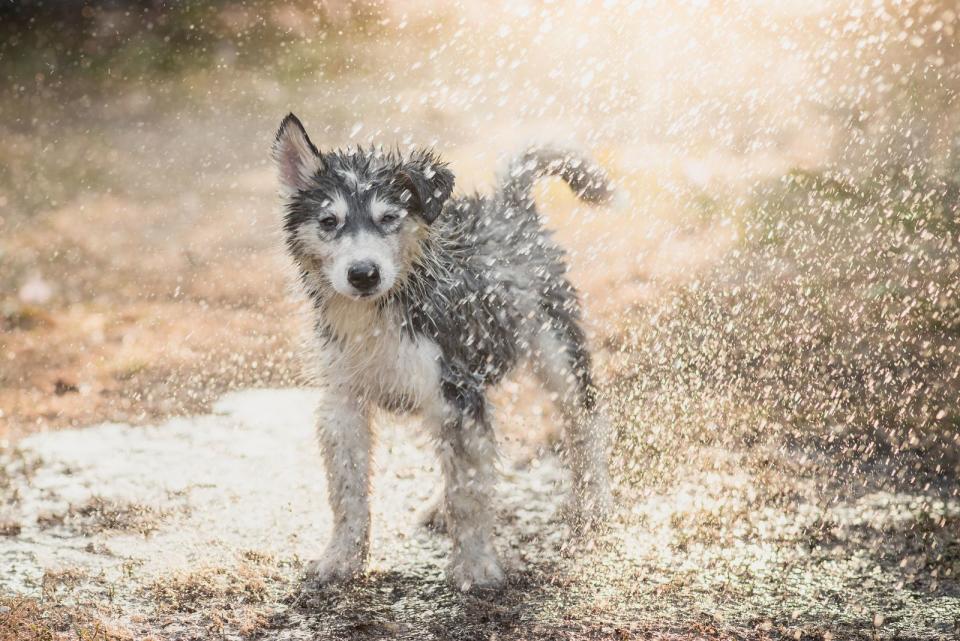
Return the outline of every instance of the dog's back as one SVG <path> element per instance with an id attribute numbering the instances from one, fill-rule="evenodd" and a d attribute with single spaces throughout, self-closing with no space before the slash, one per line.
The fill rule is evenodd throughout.
<path id="1" fill-rule="evenodd" d="M 407 284 L 396 291 L 395 300 L 412 329 L 436 341 L 447 359 L 464 367 L 483 385 L 497 384 L 515 365 L 541 347 L 538 337 L 552 330 L 579 343 L 583 341 L 579 328 L 580 311 L 576 291 L 566 277 L 565 252 L 552 240 L 550 232 L 543 227 L 531 192 L 535 182 L 545 176 L 559 176 L 586 202 L 597 204 L 607 202 L 614 191 L 605 172 L 590 160 L 571 152 L 551 149 L 530 149 L 510 162 L 491 196 L 471 195 L 452 198 L 435 224 L 435 239 L 426 245 L 420 265 Z"/>

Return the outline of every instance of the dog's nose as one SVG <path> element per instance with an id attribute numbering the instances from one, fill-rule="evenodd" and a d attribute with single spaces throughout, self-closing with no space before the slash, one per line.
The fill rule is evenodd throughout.
<path id="1" fill-rule="evenodd" d="M 379 268 L 375 263 L 368 261 L 355 263 L 348 268 L 347 277 L 349 283 L 360 292 L 368 292 L 374 289 L 380 282 Z"/>

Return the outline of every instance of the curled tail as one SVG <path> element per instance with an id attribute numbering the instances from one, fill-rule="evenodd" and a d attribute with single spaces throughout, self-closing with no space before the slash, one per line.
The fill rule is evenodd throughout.
<path id="1" fill-rule="evenodd" d="M 547 176 L 556 176 L 565 181 L 581 200 L 593 204 L 603 204 L 610 201 L 614 192 L 613 186 L 606 172 L 592 160 L 575 151 L 543 147 L 529 149 L 511 161 L 501 179 L 500 189 L 505 198 L 521 204 L 529 204 L 532 200 L 531 189 L 538 179 Z"/>

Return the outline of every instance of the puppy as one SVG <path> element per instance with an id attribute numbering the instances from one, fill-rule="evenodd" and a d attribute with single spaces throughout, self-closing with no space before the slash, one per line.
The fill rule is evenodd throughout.
<path id="1" fill-rule="evenodd" d="M 363 572 L 368 555 L 370 525 L 371 411 L 418 412 L 436 443 L 444 480 L 442 512 L 453 545 L 447 578 L 461 590 L 499 586 L 506 578 L 493 543 L 491 498 L 495 479 L 496 446 L 486 391 L 526 362 L 557 400 L 565 423 L 565 455 L 573 476 L 572 514 L 578 527 L 602 522 L 611 505 L 606 454 L 608 423 L 598 405 L 576 291 L 566 277 L 564 254 L 542 227 L 530 191 L 536 179 L 547 174 L 561 177 L 585 202 L 604 203 L 613 194 L 604 172 L 583 158 L 553 150 L 531 150 L 512 161 L 492 196 L 452 196 L 455 176 L 430 150 L 408 153 L 357 150 L 322 153 L 313 145 L 300 121 L 292 113 L 282 121 L 273 148 L 283 198 L 285 242 L 314 315 L 312 369 L 323 392 L 317 420 L 334 520 L 332 537 L 322 558 L 308 565 L 308 579 L 319 585 L 349 580 Z"/>

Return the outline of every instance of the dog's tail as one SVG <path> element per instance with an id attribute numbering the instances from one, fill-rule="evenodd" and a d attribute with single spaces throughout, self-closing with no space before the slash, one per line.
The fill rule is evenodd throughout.
<path id="1" fill-rule="evenodd" d="M 508 165 L 500 180 L 500 190 L 505 198 L 522 205 L 529 205 L 532 201 L 532 187 L 540 177 L 556 176 L 565 181 L 581 200 L 591 204 L 604 204 L 610 202 L 614 193 L 614 188 L 606 172 L 591 159 L 575 151 L 546 147 L 533 147 L 514 158 Z"/>

